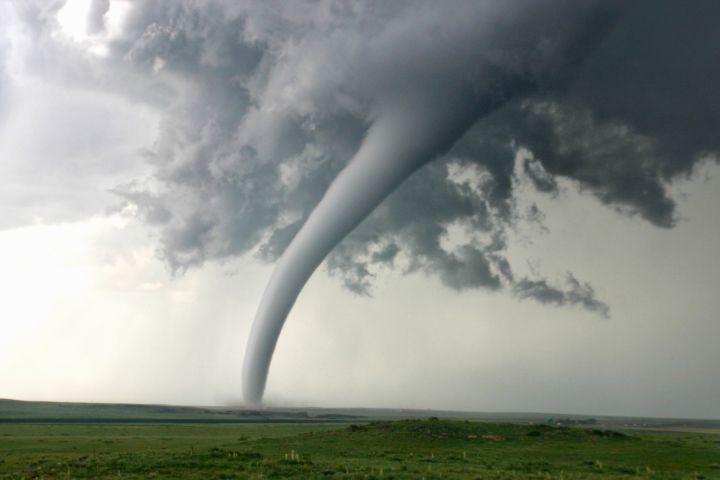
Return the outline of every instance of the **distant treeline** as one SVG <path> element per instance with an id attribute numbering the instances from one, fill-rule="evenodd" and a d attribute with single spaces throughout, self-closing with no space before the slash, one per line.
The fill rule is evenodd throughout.
<path id="1" fill-rule="evenodd" d="M 595 418 L 575 419 L 567 417 L 563 418 L 549 418 L 547 421 L 548 424 L 555 425 L 594 425 L 598 424 L 598 420 Z"/>
<path id="2" fill-rule="evenodd" d="M 85 418 L 79 417 L 32 417 L 0 418 L 0 424 L 25 424 L 29 423 L 36 424 L 256 424 L 275 423 L 286 424 L 312 423 L 316 424 L 321 423 L 331 424 L 336 423 L 347 423 L 347 419 L 319 418 L 269 418 L 265 417 L 245 418 L 140 418 L 123 417 L 97 418 L 89 417 Z"/>

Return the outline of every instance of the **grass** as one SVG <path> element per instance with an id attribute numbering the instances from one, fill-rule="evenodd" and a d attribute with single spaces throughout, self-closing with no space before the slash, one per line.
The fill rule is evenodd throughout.
<path id="1" fill-rule="evenodd" d="M 671 432 L 640 432 L 629 434 L 600 429 L 503 424 L 430 419 L 396 421 L 354 425 L 325 424 L 129 425 L 105 424 L 0 424 L 0 479 L 141 478 L 233 479 L 238 478 L 332 478 L 355 479 L 376 478 L 397 479 L 444 478 L 553 479 L 637 478 L 676 479 L 720 478 L 720 436 Z"/>

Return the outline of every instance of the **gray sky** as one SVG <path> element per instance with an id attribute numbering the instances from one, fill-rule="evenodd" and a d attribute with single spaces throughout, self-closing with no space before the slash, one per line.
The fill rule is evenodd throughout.
<path id="1" fill-rule="evenodd" d="M 368 128 L 387 105 L 411 105 L 416 91 L 443 99 L 442 88 L 493 88 L 501 106 L 480 118 L 446 151 L 411 177 L 337 247 L 307 285 L 289 316 L 273 360 L 266 399 L 271 404 L 398 407 L 705 417 L 720 417 L 718 285 L 720 262 L 715 246 L 719 228 L 720 72 L 712 50 L 720 39 L 711 21 L 720 8 L 716 2 L 634 2 L 549 0 L 565 15 L 527 15 L 528 2 L 458 2 L 439 12 L 434 2 L 322 2 L 268 6 L 263 3 L 80 1 L 0 4 L 0 282 L 6 298 L 0 305 L 0 398 L 222 404 L 240 402 L 241 364 L 250 324 L 275 261 L 335 176 L 356 152 Z"/>

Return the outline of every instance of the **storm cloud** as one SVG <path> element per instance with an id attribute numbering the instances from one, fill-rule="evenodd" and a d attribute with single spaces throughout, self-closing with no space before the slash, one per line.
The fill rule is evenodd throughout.
<path id="1" fill-rule="evenodd" d="M 564 285 L 516 274 L 507 255 L 507 232 L 527 217 L 519 206 L 520 180 L 527 180 L 541 193 L 559 196 L 558 180 L 563 179 L 614 210 L 666 229 L 676 224 L 675 203 L 667 190 L 675 179 L 688 177 L 702 161 L 717 161 L 720 106 L 717 20 L 720 4 L 710 0 L 683 3 L 671 1 L 552 1 L 575 16 L 593 15 L 586 35 L 556 63 L 558 43 L 535 41 L 545 30 L 568 34 L 575 24 L 545 9 L 488 44 L 482 34 L 486 17 L 512 22 L 538 2 L 459 2 L 441 6 L 435 2 L 222 2 L 166 1 L 133 3 L 118 30 L 112 32 L 106 20 L 115 2 L 96 1 L 88 13 L 88 34 L 105 49 L 98 56 L 57 35 L 56 15 L 64 2 L 20 2 L 14 9 L 26 28 L 32 54 L 27 67 L 62 83 L 119 95 L 161 112 L 158 138 L 142 155 L 154 167 L 154 174 L 113 189 L 157 233 L 160 253 L 174 273 L 247 254 L 273 261 L 280 256 L 336 176 L 356 153 L 384 104 L 422 92 L 456 91 L 478 82 L 490 81 L 496 105 L 490 114 L 479 116 L 451 146 L 438 150 L 435 160 L 413 174 L 329 255 L 326 268 L 351 291 L 371 294 L 373 278 L 389 267 L 434 276 L 451 289 L 505 289 L 518 297 L 559 305 L 574 305 L 606 314 L 608 310 L 589 285 L 569 274 Z M 483 66 L 475 77 L 465 58 Z"/>

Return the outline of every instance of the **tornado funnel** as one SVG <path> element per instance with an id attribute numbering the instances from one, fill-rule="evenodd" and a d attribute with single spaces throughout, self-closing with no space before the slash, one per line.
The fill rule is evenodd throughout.
<path id="1" fill-rule="evenodd" d="M 454 21 L 463 28 L 448 28 L 440 35 L 422 37 L 421 47 L 407 40 L 416 39 L 414 31 L 403 31 L 391 39 L 406 45 L 413 54 L 399 57 L 391 50 L 384 63 L 398 63 L 403 74 L 387 76 L 388 85 L 373 99 L 374 106 L 369 116 L 373 121 L 357 152 L 334 181 L 279 260 L 263 295 L 248 340 L 243 369 L 243 392 L 247 405 L 259 405 L 262 400 L 272 357 L 281 329 L 302 288 L 328 253 L 408 177 L 427 162 L 444 153 L 476 122 L 509 100 L 526 95 L 578 62 L 610 24 L 610 20 L 623 3 L 617 0 L 558 0 L 551 2 L 523 1 L 512 2 L 485 2 L 477 19 L 484 27 L 460 17 Z M 528 32 L 523 41 L 514 41 L 514 31 Z"/>

